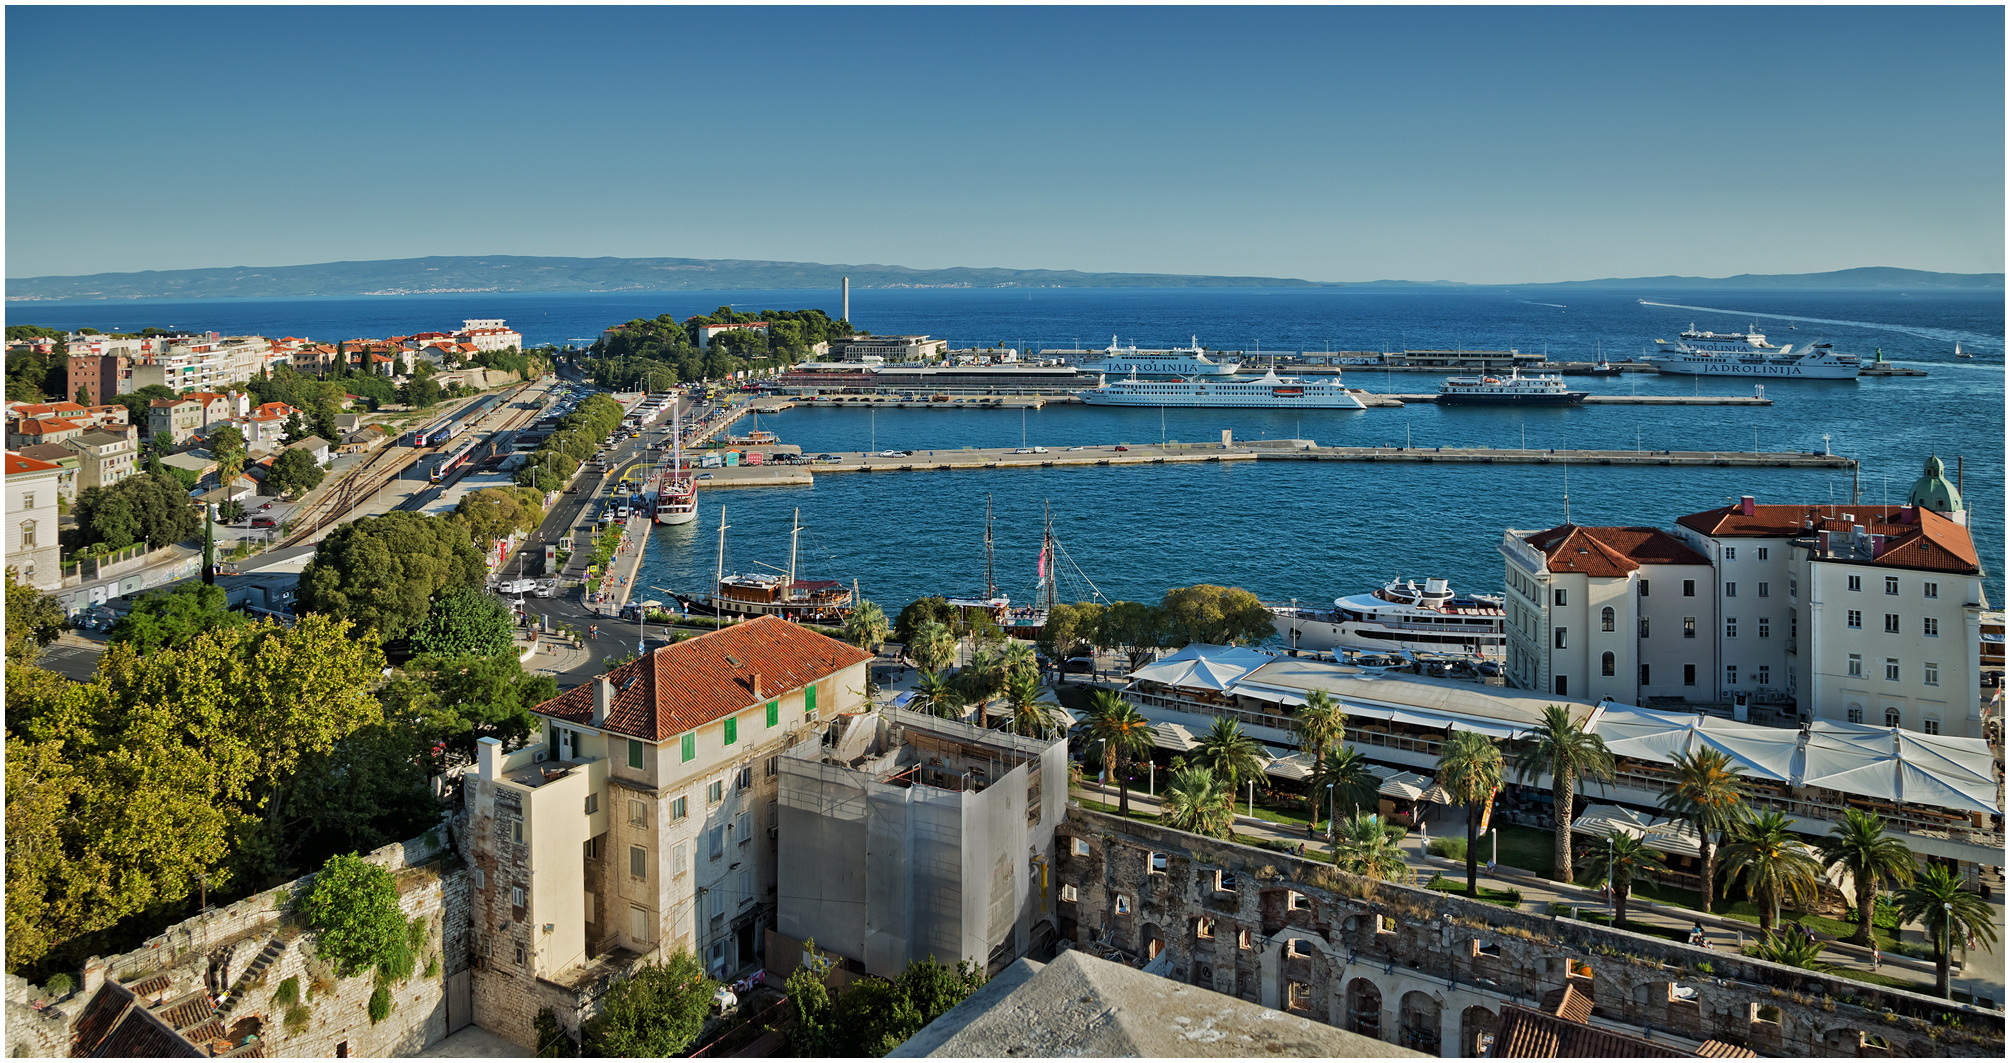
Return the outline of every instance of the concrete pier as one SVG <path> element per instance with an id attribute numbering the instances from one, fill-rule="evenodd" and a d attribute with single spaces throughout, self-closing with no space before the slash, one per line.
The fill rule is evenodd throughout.
<path id="1" fill-rule="evenodd" d="M 1647 405 L 1670 406 L 1770 406 L 1774 404 L 1771 398 L 1751 396 L 1699 396 L 1588 395 L 1583 401 L 1582 405 Z M 1380 397 L 1393 400 L 1398 404 L 1435 404 L 1440 396 L 1434 394 L 1388 394 Z M 1496 407 L 1475 406 L 1475 408 L 1511 409 L 1516 407 L 1503 405 Z"/>
<path id="2" fill-rule="evenodd" d="M 1300 449 L 1262 449 L 1255 454 L 1263 460 L 1496 464 L 1535 464 L 1819 468 L 1852 468 L 1856 461 L 1844 456 L 1802 452 L 1654 451 L 1398 447 L 1309 447 Z"/>

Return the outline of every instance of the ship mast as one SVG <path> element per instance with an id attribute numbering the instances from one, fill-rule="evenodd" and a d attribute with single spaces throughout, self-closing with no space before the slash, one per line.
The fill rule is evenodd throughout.
<path id="1" fill-rule="evenodd" d="M 674 482 L 681 473 L 681 414 L 682 398 L 673 399 L 673 463 L 670 477 L 664 479 L 664 483 Z M 659 501 L 663 492 L 659 486 Z"/>
<path id="2" fill-rule="evenodd" d="M 997 589 L 995 584 L 993 568 L 992 500 L 992 496 L 987 493 L 987 511 L 985 541 L 986 579 L 986 600 L 997 598 Z"/>
<path id="3" fill-rule="evenodd" d="M 1053 547 L 1051 504 L 1043 502 L 1043 509 L 1045 513 L 1045 527 L 1043 543 L 1043 552 L 1046 556 L 1047 563 L 1046 584 L 1046 607 L 1050 617 L 1056 604 L 1056 582 L 1058 559 Z"/>
<path id="4" fill-rule="evenodd" d="M 799 507 L 794 510 L 792 521 L 791 549 L 788 573 L 788 583 L 784 590 L 785 597 L 791 599 L 795 596 L 795 577 L 797 561 L 797 545 L 800 529 L 799 515 L 800 511 Z"/>
<path id="5" fill-rule="evenodd" d="M 727 529 L 725 505 L 720 506 L 720 520 L 718 544 L 718 556 L 715 579 L 714 603 L 722 605 L 720 597 L 723 583 L 723 563 L 725 544 L 725 533 Z"/>

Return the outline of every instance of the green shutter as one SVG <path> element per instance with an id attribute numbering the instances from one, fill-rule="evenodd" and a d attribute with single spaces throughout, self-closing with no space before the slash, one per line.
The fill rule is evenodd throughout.
<path id="1" fill-rule="evenodd" d="M 684 763 L 688 764 L 694 760 L 698 759 L 698 732 L 694 731 L 684 736 Z"/>
<path id="2" fill-rule="evenodd" d="M 643 743 L 635 738 L 627 740 L 628 767 L 635 769 L 642 769 L 644 765 Z"/>
<path id="3" fill-rule="evenodd" d="M 737 737 L 737 717 L 728 717 L 724 722 L 724 744 L 728 745 L 735 744 Z"/>
<path id="4" fill-rule="evenodd" d="M 815 715 L 817 708 L 817 689 L 813 684 L 805 687 L 805 708 L 808 715 Z"/>
<path id="5" fill-rule="evenodd" d="M 771 728 L 778 725 L 779 711 L 779 698 L 766 703 L 766 726 Z"/>

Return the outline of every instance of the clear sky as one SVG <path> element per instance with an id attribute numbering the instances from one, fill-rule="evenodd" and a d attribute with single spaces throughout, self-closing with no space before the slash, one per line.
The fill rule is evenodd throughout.
<path id="1" fill-rule="evenodd" d="M 1370 8 L 114 8 L 12 6 L 6 12 L 6 276 L 477 254 L 660 256 L 1284 276 L 1323 280 L 1550 281 L 1618 276 L 1806 272 L 1876 264 L 1965 273 L 2004 269 L 2004 13 L 2000 7 Z"/>

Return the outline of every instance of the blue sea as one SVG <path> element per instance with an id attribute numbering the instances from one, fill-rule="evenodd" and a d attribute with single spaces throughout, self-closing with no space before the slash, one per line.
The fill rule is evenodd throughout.
<path id="1" fill-rule="evenodd" d="M 1353 289 L 854 289 L 852 321 L 876 333 L 924 333 L 964 346 L 1072 347 L 1184 345 L 1193 336 L 1214 350 L 1545 349 L 1554 359 L 1629 358 L 1692 324 L 1721 332 L 1757 327 L 1779 343 L 1834 343 L 1838 350 L 1928 369 L 1929 377 L 1766 382 L 1773 407 L 1596 407 L 1517 410 L 1423 406 L 1314 413 L 1054 407 L 1038 411 L 788 411 L 760 423 L 809 451 L 1219 440 L 1219 436 L 1311 438 L 1323 444 L 1833 451 L 1860 459 L 1861 472 L 1819 470 L 1244 463 L 1208 466 L 821 475 L 814 487 L 705 492 L 698 524 L 656 529 L 640 578 L 644 588 L 700 592 L 713 576 L 720 506 L 728 510 L 728 570 L 787 565 L 791 514 L 801 511 L 800 575 L 858 581 L 866 596 L 892 609 L 921 594 L 981 592 L 985 503 L 994 505 L 998 584 L 1017 600 L 1032 597 L 1042 521 L 1050 513 L 1062 548 L 1063 595 L 1156 600 L 1168 587 L 1204 582 L 1244 586 L 1267 598 L 1331 599 L 1399 577 L 1449 576 L 1462 590 L 1498 589 L 1502 529 L 1540 529 L 1563 522 L 1660 525 L 1747 493 L 1765 502 L 1900 502 L 1930 453 L 1961 464 L 1992 603 L 2001 605 L 2004 544 L 2004 292 L 1699 291 L 1415 288 Z M 503 317 L 533 344 L 589 341 L 607 326 L 639 317 L 816 306 L 837 315 L 837 292 L 819 290 L 418 296 L 328 299 L 9 303 L 8 322 L 125 332 L 149 325 L 337 340 L 455 327 L 463 317 Z M 1605 393 L 1750 395 L 1754 383 L 1626 373 L 1622 378 L 1573 378 L 1574 385 Z M 1429 392 L 1435 376 L 1352 372 L 1346 383 L 1372 391 Z M 1979 357 L 1955 361 L 1955 342 Z"/>

